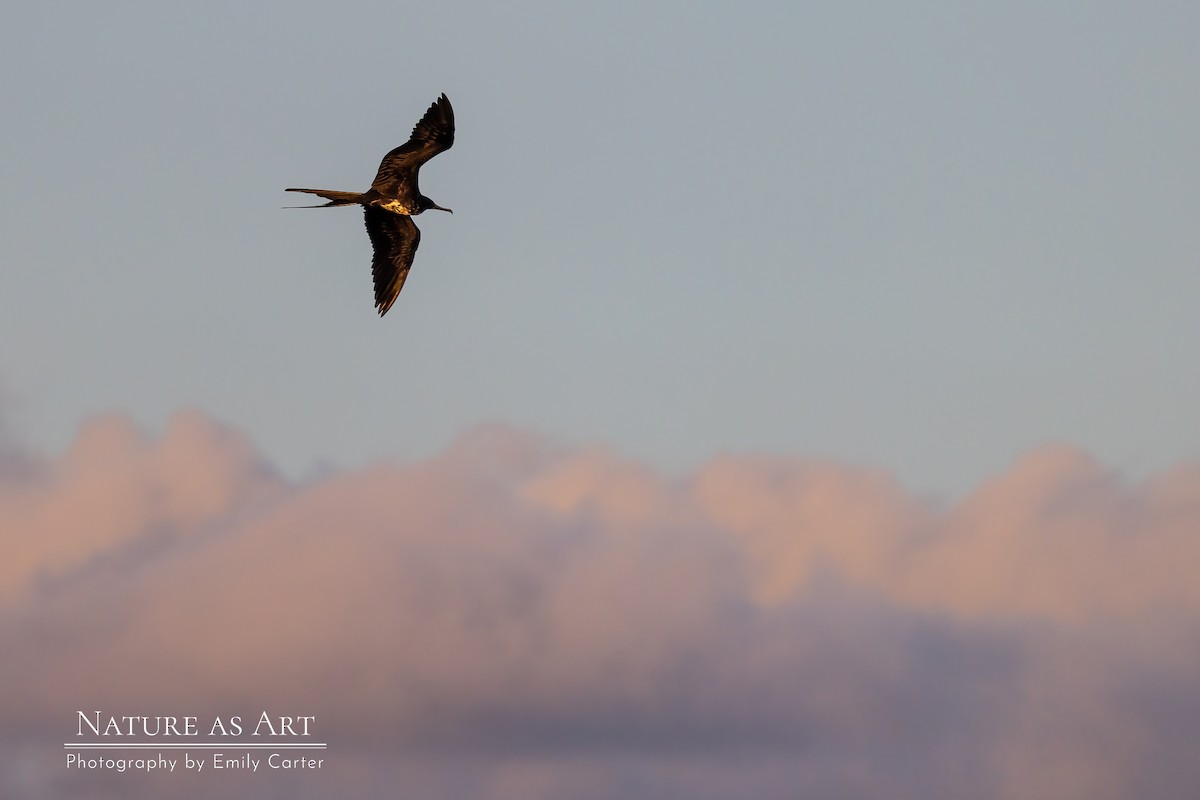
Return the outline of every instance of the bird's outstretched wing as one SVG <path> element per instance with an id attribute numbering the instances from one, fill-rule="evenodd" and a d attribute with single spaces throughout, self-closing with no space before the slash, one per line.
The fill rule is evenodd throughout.
<path id="1" fill-rule="evenodd" d="M 409 216 L 397 214 L 372 206 L 365 206 L 364 211 L 365 225 L 373 247 L 372 269 L 375 293 L 375 304 L 381 317 L 389 310 L 401 290 L 411 266 L 420 240 L 420 231 Z"/>
<path id="2" fill-rule="evenodd" d="M 455 129 L 453 108 L 444 92 L 429 108 L 419 122 L 415 125 L 409 140 L 404 144 L 392 150 L 383 158 L 372 187 L 386 196 L 395 196 L 393 188 L 397 182 L 438 154 L 447 150 L 453 145 Z"/>

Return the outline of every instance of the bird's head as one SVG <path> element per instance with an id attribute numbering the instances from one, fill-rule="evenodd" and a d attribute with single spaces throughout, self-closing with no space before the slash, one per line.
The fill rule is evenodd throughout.
<path id="1" fill-rule="evenodd" d="M 439 206 L 429 198 L 421 194 L 420 199 L 420 203 L 422 211 L 432 209 L 445 211 L 450 213 L 454 213 L 451 209 Z"/>

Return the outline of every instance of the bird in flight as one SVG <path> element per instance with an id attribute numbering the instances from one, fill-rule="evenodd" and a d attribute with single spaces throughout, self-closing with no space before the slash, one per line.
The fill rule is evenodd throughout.
<path id="1" fill-rule="evenodd" d="M 376 306 L 381 317 L 389 310 L 401 290 L 412 264 L 420 239 L 420 232 L 411 217 L 431 208 L 454 213 L 438 205 L 419 191 L 418 178 L 420 167 L 436 155 L 450 149 L 454 140 L 454 113 L 448 97 L 443 93 L 429 108 L 414 128 L 408 141 L 385 155 L 370 189 L 363 193 L 316 189 L 290 188 L 285 191 L 313 194 L 330 201 L 320 206 L 299 206 L 303 209 L 350 205 L 363 205 L 366 228 L 373 247 L 372 266 Z"/>

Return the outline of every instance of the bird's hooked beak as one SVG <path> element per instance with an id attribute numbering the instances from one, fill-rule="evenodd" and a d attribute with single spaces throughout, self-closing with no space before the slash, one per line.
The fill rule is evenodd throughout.
<path id="1" fill-rule="evenodd" d="M 445 211 L 449 213 L 453 214 L 452 209 L 443 207 L 434 204 L 430 206 L 433 209 Z"/>

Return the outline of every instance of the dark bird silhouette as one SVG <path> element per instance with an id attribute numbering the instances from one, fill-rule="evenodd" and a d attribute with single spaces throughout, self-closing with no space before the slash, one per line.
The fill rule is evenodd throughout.
<path id="1" fill-rule="evenodd" d="M 330 201 L 322 205 L 300 208 L 317 208 L 362 204 L 367 231 L 373 247 L 373 272 L 376 306 L 381 317 L 392 306 L 406 279 L 420 241 L 420 232 L 411 217 L 430 209 L 454 212 L 438 205 L 419 191 L 418 174 L 421 166 L 453 145 L 455 129 L 453 109 L 444 92 L 430 107 L 414 128 L 408 141 L 385 155 L 370 189 L 364 193 L 316 189 L 290 188 L 285 191 L 313 194 Z"/>

